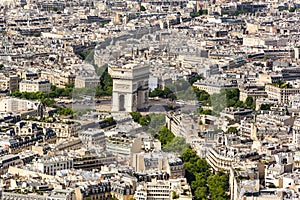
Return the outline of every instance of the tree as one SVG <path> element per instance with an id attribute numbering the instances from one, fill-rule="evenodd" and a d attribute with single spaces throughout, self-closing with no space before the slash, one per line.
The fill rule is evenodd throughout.
<path id="1" fill-rule="evenodd" d="M 236 108 L 244 108 L 245 106 L 244 102 L 243 102 L 239 100 L 234 104 L 235 109 Z"/>
<path id="2" fill-rule="evenodd" d="M 237 128 L 235 127 L 229 127 L 225 133 L 228 134 L 237 134 L 238 132 Z"/>
<path id="3" fill-rule="evenodd" d="M 57 12 L 58 10 L 58 8 L 57 7 L 53 7 L 52 10 L 53 12 Z"/>
<path id="4" fill-rule="evenodd" d="M 228 182 L 229 179 L 228 174 L 226 174 L 222 172 L 219 172 L 215 175 L 213 175 L 208 178 L 208 182 L 207 182 L 211 199 L 225 200 L 228 199 L 228 195 L 226 193 L 229 187 Z"/>
<path id="5" fill-rule="evenodd" d="M 193 87 L 193 90 L 196 95 L 196 96 L 198 100 L 199 101 L 203 102 L 204 101 L 208 101 L 210 98 L 210 96 L 206 91 L 198 89 L 197 87 Z"/>
<path id="6" fill-rule="evenodd" d="M 204 186 L 200 187 L 202 186 L 198 187 L 197 187 L 195 191 L 195 199 L 198 200 L 204 200 L 208 199 L 208 188 Z"/>
<path id="7" fill-rule="evenodd" d="M 188 148 L 181 155 L 181 157 L 184 162 L 184 166 L 186 171 L 185 176 L 188 182 L 191 186 L 192 193 L 196 200 L 204 200 L 209 198 L 211 199 L 224 200 L 228 198 L 227 193 L 229 180 L 228 175 L 221 172 L 212 175 L 209 164 L 207 163 L 205 159 L 201 159 L 192 149 Z"/>
<path id="8" fill-rule="evenodd" d="M 143 126 L 147 126 L 149 125 L 151 121 L 151 117 L 148 115 L 142 116 L 140 112 L 131 112 L 130 115 L 131 115 L 134 122 L 138 123 Z"/>
<path id="9" fill-rule="evenodd" d="M 143 126 L 148 126 L 150 124 L 151 120 L 150 116 L 148 115 L 144 115 L 146 116 L 143 116 L 140 118 L 138 123 Z"/>
<path id="10" fill-rule="evenodd" d="M 295 12 L 296 10 L 296 8 L 294 7 L 290 7 L 289 10 L 289 12 Z"/>
<path id="11" fill-rule="evenodd" d="M 0 69 L 1 71 L 4 67 L 4 65 L 2 64 L 0 64 Z"/>
<path id="12" fill-rule="evenodd" d="M 172 101 L 178 98 L 176 96 L 168 87 L 164 87 L 166 88 L 163 90 L 159 88 L 155 88 L 154 90 L 150 91 L 149 96 L 149 97 L 153 97 L 168 98 L 172 100 Z"/>
<path id="13" fill-rule="evenodd" d="M 34 37 L 38 37 L 41 36 L 41 33 L 34 33 L 33 35 Z"/>
<path id="14" fill-rule="evenodd" d="M 140 7 L 140 11 L 142 12 L 146 11 L 146 9 L 142 4 Z"/>
<path id="15" fill-rule="evenodd" d="M 133 120 L 135 121 L 133 122 L 137 122 L 137 124 L 142 116 L 140 112 L 130 112 L 130 116 L 131 115 Z"/>
<path id="16" fill-rule="evenodd" d="M 174 190 L 172 193 L 172 199 L 178 199 L 179 197 L 179 196 Z"/>
<path id="17" fill-rule="evenodd" d="M 189 82 L 191 86 L 192 85 L 197 81 L 203 79 L 204 79 L 201 75 L 194 73 L 196 74 L 192 74 L 189 78 Z"/>
<path id="18" fill-rule="evenodd" d="M 114 121 L 113 117 L 107 117 L 109 118 L 105 118 L 104 121 L 109 122 L 110 122 Z"/>
<path id="19" fill-rule="evenodd" d="M 59 115 L 63 115 L 67 116 L 68 115 L 73 115 L 73 110 L 70 108 L 59 108 L 57 112 Z"/>
<path id="20" fill-rule="evenodd" d="M 157 114 L 155 113 L 151 113 L 149 114 L 150 120 L 150 122 L 148 126 L 147 125 L 148 130 L 147 131 L 151 133 L 152 135 L 156 135 L 154 134 L 158 133 L 162 126 L 164 126 L 165 122 L 165 114 L 160 114 L 162 113 Z"/>
<path id="21" fill-rule="evenodd" d="M 165 147 L 168 143 L 172 141 L 173 138 L 175 138 L 174 134 L 168 129 L 164 126 L 160 129 L 160 130 L 158 134 L 154 136 L 156 137 L 155 138 L 159 140 L 161 143 L 162 147 Z"/>
<path id="22" fill-rule="evenodd" d="M 271 106 L 271 104 L 261 104 L 260 109 L 261 110 L 270 110 Z"/>
<path id="23" fill-rule="evenodd" d="M 179 153 L 181 154 L 184 150 L 189 148 L 189 146 L 186 142 L 186 139 L 183 137 L 175 137 L 172 141 L 165 145 L 166 146 L 162 149 L 167 152 L 174 152 Z"/>
<path id="24" fill-rule="evenodd" d="M 198 158 L 197 154 L 190 148 L 189 148 L 185 150 L 181 155 L 182 160 L 185 162 L 189 162 L 197 160 Z"/>
<path id="25" fill-rule="evenodd" d="M 253 98 L 253 97 L 250 96 L 246 98 L 245 105 L 250 108 L 254 109 L 255 107 L 255 102 Z"/>

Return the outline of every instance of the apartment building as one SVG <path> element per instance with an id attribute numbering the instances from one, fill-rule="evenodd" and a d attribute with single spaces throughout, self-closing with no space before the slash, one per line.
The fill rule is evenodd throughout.
<path id="1" fill-rule="evenodd" d="M 115 162 L 116 160 L 115 156 L 111 155 L 97 156 L 90 155 L 86 155 L 84 156 L 78 156 L 73 158 L 74 165 L 74 169 L 92 170 L 95 169 L 101 169 L 101 166 L 103 166 L 111 164 Z"/>
<path id="2" fill-rule="evenodd" d="M 25 81 L 21 81 L 19 85 L 20 92 L 38 92 L 49 93 L 50 91 L 50 85 L 51 87 L 50 81 L 46 80 L 23 80 Z"/>
<path id="3" fill-rule="evenodd" d="M 3 112 L 18 112 L 32 110 L 39 110 L 41 107 L 41 103 L 37 101 L 33 101 L 21 99 L 7 97 L 0 100 L 0 111 Z"/>
<path id="4" fill-rule="evenodd" d="M 278 101 L 278 103 L 284 104 L 288 104 L 291 95 L 295 95 L 299 93 L 300 93 L 300 88 L 280 88 L 273 85 L 266 85 L 265 87 L 265 91 L 266 91 L 269 98 L 272 99 L 277 99 Z"/>
<path id="5" fill-rule="evenodd" d="M 19 88 L 19 77 L 15 75 L 13 75 L 5 76 L 4 74 L 0 74 L 0 90 L 7 91 L 13 91 Z"/>
<path id="6" fill-rule="evenodd" d="M 60 170 L 69 169 L 73 168 L 73 159 L 63 156 L 44 156 L 44 157 L 35 162 L 34 165 L 37 169 L 39 172 L 50 175 L 56 175 L 56 172 Z"/>
<path id="7" fill-rule="evenodd" d="M 92 77 L 76 76 L 75 81 L 75 88 L 94 88 L 98 86 L 100 82 L 100 78 L 96 76 Z"/>
<path id="8" fill-rule="evenodd" d="M 221 89 L 230 89 L 237 88 L 237 81 L 218 77 L 211 77 L 211 78 L 204 80 L 195 82 L 193 85 L 194 86 L 201 90 L 203 90 L 210 94 L 220 93 Z"/>
<path id="9" fill-rule="evenodd" d="M 177 137 L 185 137 L 187 140 L 188 141 L 190 136 L 191 136 L 197 133 L 199 127 L 198 124 L 197 119 L 196 119 L 191 115 L 176 113 L 168 114 L 167 114 L 165 119 L 166 121 L 166 127 Z"/>
<path id="10" fill-rule="evenodd" d="M 2 175 L 8 172 L 8 168 L 11 166 L 19 166 L 23 165 L 23 164 L 22 160 L 21 160 L 19 155 L 5 155 L 1 157 L 0 158 L 0 174 Z"/>
<path id="11" fill-rule="evenodd" d="M 141 138 L 117 137 L 111 137 L 106 139 L 106 151 L 118 156 L 123 157 L 131 156 L 134 153 L 138 153 L 142 151 L 143 143 Z"/>
<path id="12" fill-rule="evenodd" d="M 95 145 L 100 147 L 105 148 L 105 137 L 106 139 L 104 132 L 102 130 L 94 129 L 88 129 L 88 130 L 81 132 L 78 135 L 79 137 L 86 146 L 95 146 Z"/>
<path id="13" fill-rule="evenodd" d="M 293 130 L 293 141 L 292 139 L 293 144 L 297 145 L 298 147 L 300 144 L 300 119 L 298 118 L 294 121 Z"/>
<path id="14" fill-rule="evenodd" d="M 257 99 L 267 97 L 267 93 L 265 91 L 261 90 L 254 89 L 252 90 L 245 90 L 241 89 L 240 91 L 240 95 L 239 99 L 242 101 L 247 101 L 245 100 L 249 97 L 252 97 L 254 101 L 254 103 Z"/>
<path id="15" fill-rule="evenodd" d="M 144 182 L 137 187 L 134 197 L 134 199 L 139 200 L 170 200 L 172 199 L 171 190 L 171 185 L 169 181 L 166 181 L 153 179 L 151 182 Z"/>
<path id="16" fill-rule="evenodd" d="M 72 124 L 59 123 L 55 122 L 49 123 L 51 122 L 44 122 L 36 121 L 33 123 L 35 123 L 39 126 L 43 128 L 50 128 L 55 132 L 56 132 L 58 138 L 69 138 L 73 136 L 75 136 L 76 130 L 76 125 Z M 23 122 L 27 123 L 31 123 L 32 122 L 26 121 Z"/>

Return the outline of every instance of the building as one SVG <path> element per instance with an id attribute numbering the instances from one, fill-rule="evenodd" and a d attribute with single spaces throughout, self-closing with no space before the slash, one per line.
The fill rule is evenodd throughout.
<path id="1" fill-rule="evenodd" d="M 106 139 L 104 132 L 102 130 L 94 129 L 88 129 L 88 130 L 81 132 L 78 135 L 79 137 L 82 141 L 84 145 L 89 146 L 98 146 L 103 148 L 104 150 L 105 146 L 105 137 Z"/>
<path id="2" fill-rule="evenodd" d="M 293 130 L 293 144 L 297 145 L 298 147 L 300 144 L 300 119 L 298 118 L 294 121 Z"/>
<path id="3" fill-rule="evenodd" d="M 12 75 L 6 76 L 2 74 L 0 74 L 0 90 L 6 91 L 10 91 L 11 92 L 19 88 L 19 77 L 15 75 Z"/>
<path id="4" fill-rule="evenodd" d="M 99 85 L 100 81 L 100 78 L 96 76 L 92 77 L 76 76 L 75 81 L 75 88 L 95 88 Z"/>
<path id="5" fill-rule="evenodd" d="M 55 132 L 56 132 L 58 138 L 69 138 L 76 135 L 76 125 L 72 124 L 61 123 L 53 122 L 46 122 L 36 121 L 33 123 L 35 123 L 39 126 L 43 128 L 50 128 Z M 24 123 L 32 123 L 29 121 L 24 121 Z"/>
<path id="6" fill-rule="evenodd" d="M 256 89 L 244 89 L 240 90 L 240 95 L 239 99 L 244 102 L 248 97 L 252 97 L 254 101 L 254 103 L 257 99 L 267 97 L 267 93 L 265 91 Z"/>
<path id="7" fill-rule="evenodd" d="M 252 115 L 252 111 L 251 109 L 237 108 L 229 107 L 231 108 L 226 108 L 220 112 L 220 116 L 223 117 L 228 117 L 230 119 L 234 120 L 239 121 L 245 117 L 250 116 Z"/>
<path id="8" fill-rule="evenodd" d="M 109 66 L 109 74 L 112 76 L 113 80 L 112 111 L 123 111 L 130 112 L 139 110 L 144 109 L 148 107 L 148 93 L 149 71 L 149 67 L 147 66 L 135 64 L 127 64 L 123 66 Z"/>
<path id="9" fill-rule="evenodd" d="M 167 157 L 166 157 L 160 152 L 154 153 L 156 152 L 146 153 L 143 152 L 139 153 L 133 154 L 132 161 L 132 166 L 136 172 L 144 172 L 150 170 L 166 170 L 167 168 L 168 162 Z"/>
<path id="10" fill-rule="evenodd" d="M 19 99 L 10 97 L 7 97 L 0 100 L 0 112 L 12 112 L 16 113 L 20 112 L 36 110 L 36 116 L 42 116 L 43 112 L 43 107 L 41 103 L 37 101 L 32 101 L 23 99 Z"/>
<path id="11" fill-rule="evenodd" d="M 8 173 L 8 168 L 11 166 L 19 166 L 23 165 L 23 161 L 21 160 L 19 155 L 5 155 L 0 157 L 0 175 L 2 175 L 6 173 L 7 171 Z"/>
<path id="12" fill-rule="evenodd" d="M 207 152 L 206 159 L 209 165 L 216 171 L 224 170 L 225 171 L 229 171 L 231 166 L 234 162 L 235 160 L 233 156 L 231 156 L 225 152 L 224 152 L 217 148 L 211 147 L 207 149 Z"/>
<path id="13" fill-rule="evenodd" d="M 154 179 L 150 182 L 143 182 L 138 186 L 136 191 L 134 195 L 134 199 L 139 200 L 158 200 L 156 199 L 165 200 L 170 200 L 172 199 L 171 188 L 171 183 L 168 181 L 162 180 L 158 180 Z"/>
<path id="14" fill-rule="evenodd" d="M 134 153 L 138 153 L 142 151 L 143 143 L 141 138 L 135 138 L 123 137 L 119 136 L 121 137 L 110 137 L 106 139 L 106 151 L 118 156 L 122 157 L 126 157 L 130 156 Z"/>
<path id="15" fill-rule="evenodd" d="M 89 199 L 108 199 L 112 197 L 111 193 L 111 187 L 110 182 L 98 182 L 100 183 L 92 184 L 85 184 L 80 186 L 75 189 L 75 195 L 76 199 L 80 200 Z"/>
<path id="16" fill-rule="evenodd" d="M 60 170 L 69 169 L 73 168 L 73 159 L 63 156 L 45 156 L 38 160 L 39 161 L 34 162 L 34 166 L 36 167 L 39 172 L 50 175 L 56 175 L 56 172 Z"/>
<path id="17" fill-rule="evenodd" d="M 74 165 L 74 169 L 90 170 L 97 169 L 101 169 L 101 166 L 103 166 L 111 164 L 115 162 L 116 160 L 115 156 L 111 155 L 97 156 L 89 155 L 85 155 L 83 156 L 78 156 L 73 158 Z"/>
<path id="18" fill-rule="evenodd" d="M 232 80 L 219 77 L 211 77 L 211 78 L 203 80 L 200 80 L 194 83 L 193 86 L 197 87 L 198 89 L 203 90 L 210 94 L 220 93 L 221 89 L 230 89 L 237 88 L 237 82 L 236 80 Z"/>
<path id="19" fill-rule="evenodd" d="M 291 95 L 295 95 L 299 93 L 300 93 L 300 88 L 282 88 L 272 85 L 266 85 L 265 90 L 267 92 L 268 96 L 268 98 L 273 99 L 277 99 L 278 101 L 278 103 L 284 104 L 288 104 Z"/>
<path id="20" fill-rule="evenodd" d="M 195 118 L 191 115 L 176 113 L 168 113 L 165 118 L 166 122 L 166 127 L 177 137 L 185 137 L 188 142 L 189 142 L 190 137 L 196 134 L 197 134 L 199 127 L 197 119 Z"/>
<path id="21" fill-rule="evenodd" d="M 51 87 L 50 81 L 46 80 L 25 80 L 20 82 L 19 87 L 20 92 L 38 92 L 49 93 L 50 91 L 50 85 Z"/>

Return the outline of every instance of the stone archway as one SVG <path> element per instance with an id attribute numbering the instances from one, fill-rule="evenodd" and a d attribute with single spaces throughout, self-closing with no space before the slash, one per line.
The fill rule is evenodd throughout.
<path id="1" fill-rule="evenodd" d="M 119 111 L 125 111 L 125 97 L 122 93 L 119 97 Z"/>

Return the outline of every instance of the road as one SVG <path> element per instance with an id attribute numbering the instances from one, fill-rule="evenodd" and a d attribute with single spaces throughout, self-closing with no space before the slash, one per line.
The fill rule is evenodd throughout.
<path id="1" fill-rule="evenodd" d="M 189 112 L 193 113 L 197 110 L 197 106 L 192 103 L 186 102 L 184 105 L 178 104 L 167 99 L 160 99 L 156 100 L 149 100 L 149 108 L 146 110 L 140 112 L 148 112 L 146 113 L 155 112 L 164 112 L 172 110 L 171 108 L 173 107 L 175 112 L 176 111 Z M 99 102 L 79 102 L 71 104 L 66 104 L 62 105 L 65 107 L 69 107 L 75 110 L 96 109 L 96 110 L 107 111 L 109 112 L 111 109 L 111 100 L 102 100 Z"/>

